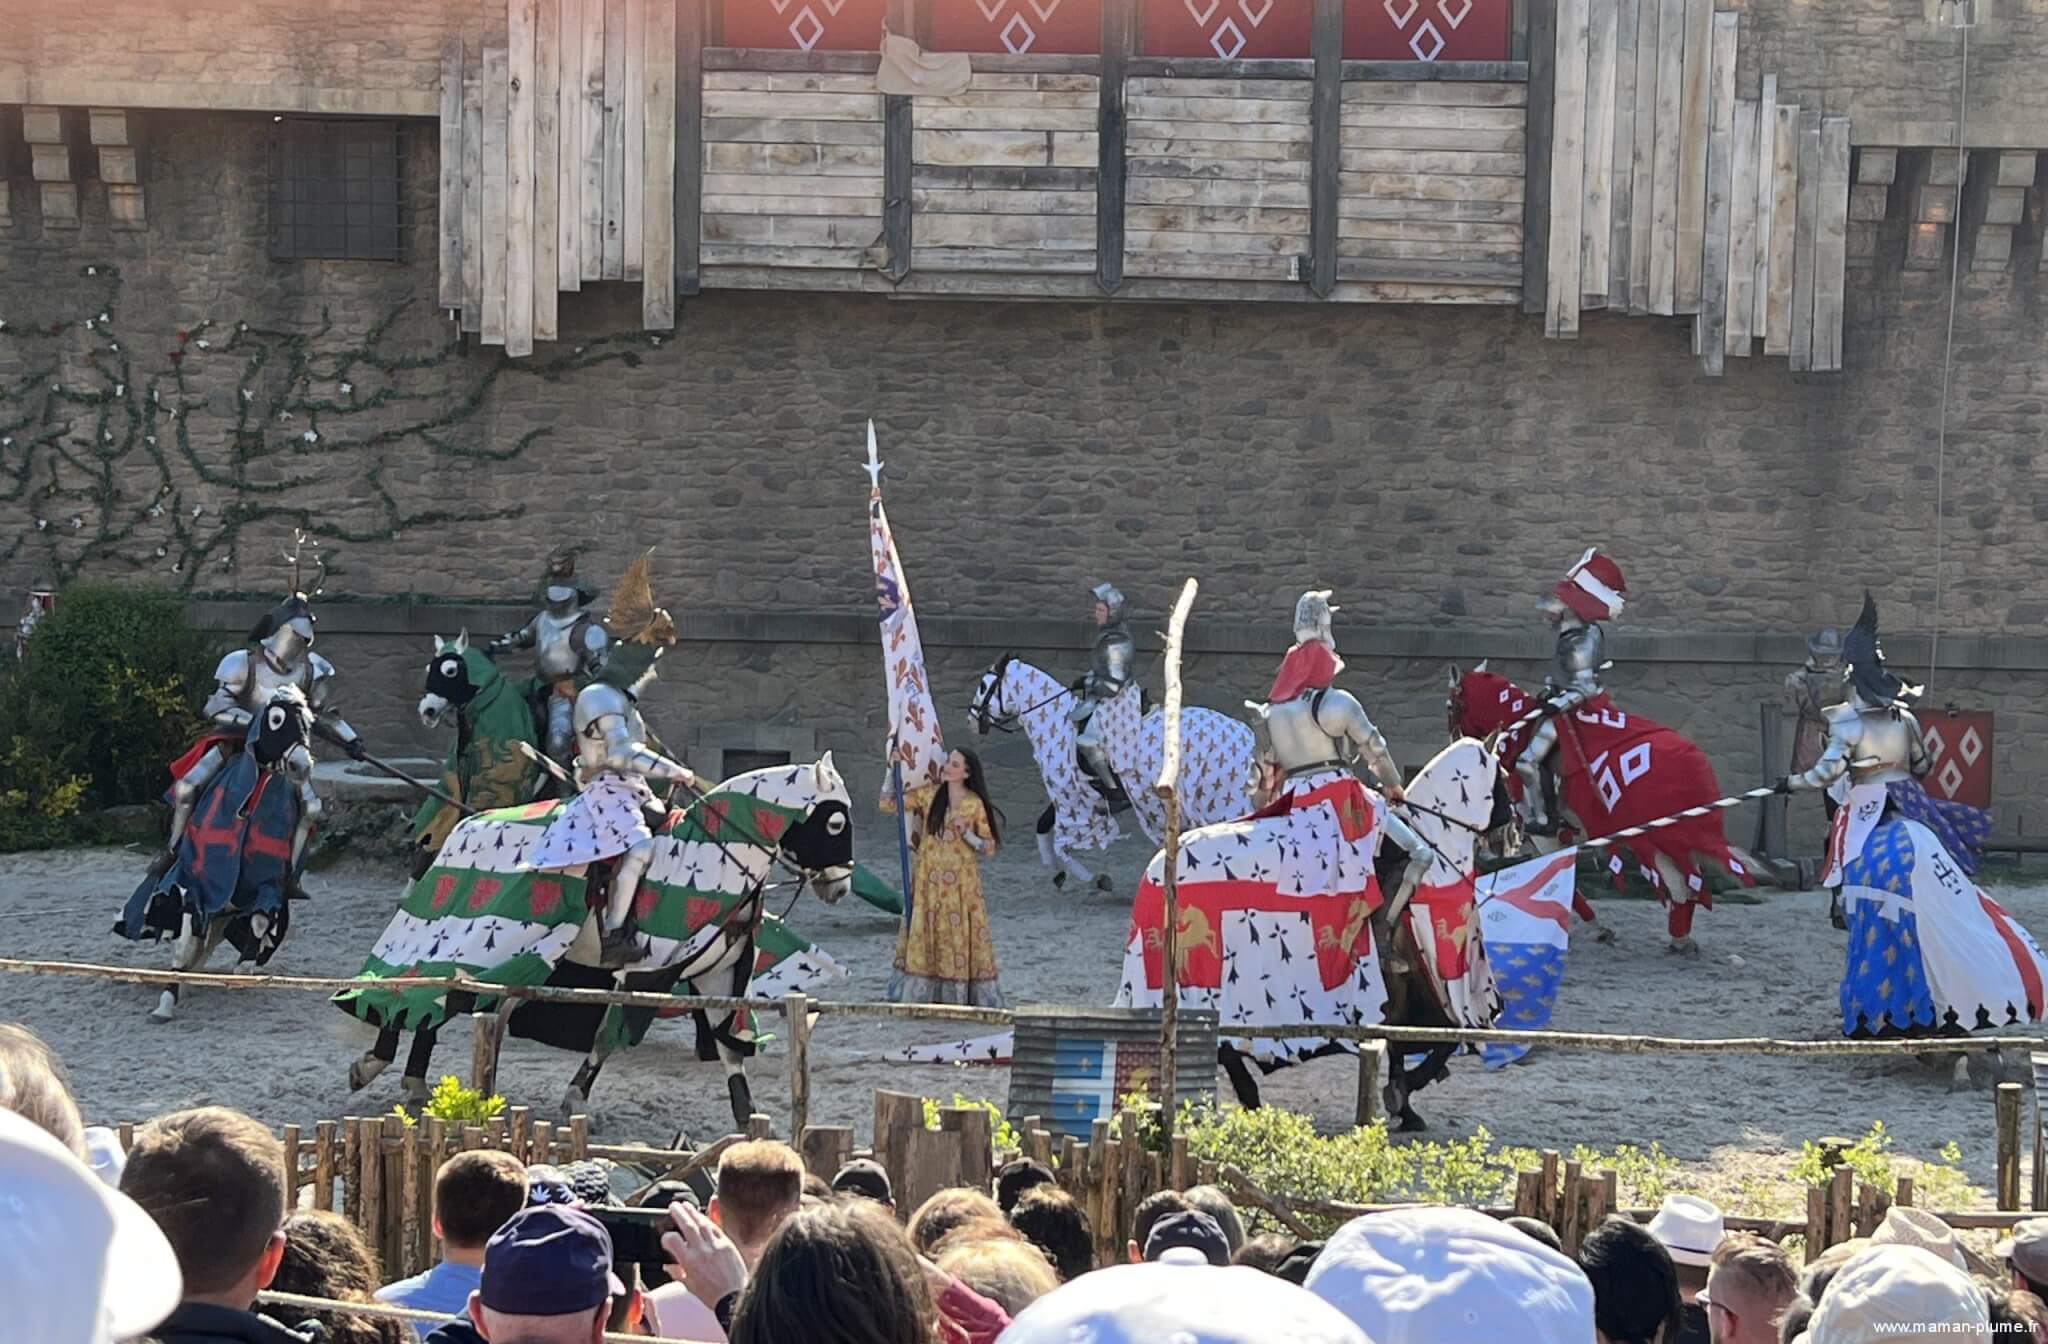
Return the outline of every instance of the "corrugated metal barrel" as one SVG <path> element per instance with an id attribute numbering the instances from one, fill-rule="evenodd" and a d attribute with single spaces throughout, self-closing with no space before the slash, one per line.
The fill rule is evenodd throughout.
<path id="1" fill-rule="evenodd" d="M 1032 1005 L 1014 1009 L 1014 1041 L 1009 1096 L 1010 1119 L 1037 1114 L 1056 1136 L 1071 1134 L 1085 1141 L 1093 1119 L 1114 1116 L 1122 1096 L 1142 1089 L 1159 1098 L 1161 1012 L 1157 1009 L 1122 1009 L 1072 1005 Z M 1175 1101 L 1208 1099 L 1214 1093 L 1217 1068 L 1218 1020 L 1214 1011 L 1183 1009 L 1179 1015 Z"/>

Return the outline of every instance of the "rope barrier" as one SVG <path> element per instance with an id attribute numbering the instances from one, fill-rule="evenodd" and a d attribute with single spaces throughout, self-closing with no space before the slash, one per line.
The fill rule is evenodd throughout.
<path id="1" fill-rule="evenodd" d="M 0 958 L 0 972 L 90 978 L 144 985 L 182 985 L 233 990 L 279 989 L 330 992 L 354 989 L 438 989 L 487 997 L 670 1010 L 781 1012 L 787 1007 L 783 999 L 674 995 L 654 992 L 583 989 L 555 986 L 498 985 L 463 975 L 447 977 L 394 977 L 382 979 L 186 972 L 59 961 Z M 932 1020 L 1007 1026 L 1014 1020 L 1006 1010 L 957 1006 L 812 1000 L 807 1001 L 808 1011 L 821 1015 Z"/>
<path id="2" fill-rule="evenodd" d="M 343 1313 L 379 1319 L 399 1320 L 412 1324 L 438 1327 L 453 1319 L 450 1315 L 392 1306 L 388 1304 L 352 1302 L 276 1291 L 266 1291 L 258 1295 L 258 1305 L 269 1307 L 286 1307 L 326 1313 Z M 710 1341 L 697 1341 L 668 1336 L 632 1335 L 607 1331 L 601 1338 L 609 1344 L 710 1344 Z M 423 1329 L 418 1332 L 423 1337 L 431 1331 Z"/>
<path id="3" fill-rule="evenodd" d="M 1265 1039 L 1307 1038 L 1352 1041 L 1385 1041 L 1409 1044 L 1511 1044 L 1632 1054 L 1666 1052 L 1702 1054 L 1821 1055 L 1873 1055 L 2003 1049 L 2027 1051 L 2048 1047 L 2048 1035 L 1936 1037 L 1888 1040 L 1796 1040 L 1760 1037 L 1694 1038 L 1482 1028 L 1444 1028 L 1382 1024 L 1360 1026 L 1303 1024 L 1221 1029 L 1221 1035 Z"/>

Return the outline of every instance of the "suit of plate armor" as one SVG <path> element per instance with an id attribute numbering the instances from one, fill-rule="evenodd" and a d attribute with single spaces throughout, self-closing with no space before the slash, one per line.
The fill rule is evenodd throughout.
<path id="1" fill-rule="evenodd" d="M 604 664 L 611 641 L 604 627 L 588 609 L 595 595 L 574 582 L 574 557 L 564 552 L 552 558 L 543 591 L 544 606 L 521 629 L 492 641 L 487 651 L 493 655 L 509 649 L 532 649 L 538 694 L 545 704 L 538 705 L 546 755 L 567 766 L 575 749 L 573 701 L 577 684 L 595 677 Z"/>
<path id="2" fill-rule="evenodd" d="M 1091 590 L 1092 600 L 1106 608 L 1106 616 L 1099 625 L 1093 643 L 1091 668 L 1074 684 L 1075 704 L 1068 716 L 1076 731 L 1076 749 L 1090 773 L 1106 788 L 1113 787 L 1114 776 L 1093 725 L 1093 716 L 1100 703 L 1117 695 L 1130 681 L 1135 658 L 1135 646 L 1124 620 L 1124 596 L 1110 583 L 1101 583 Z"/>
<path id="3" fill-rule="evenodd" d="M 1550 826 L 1555 786 L 1545 767 L 1558 742 L 1556 716 L 1571 712 L 1603 692 L 1598 673 L 1606 666 L 1604 626 L 1596 622 L 1584 622 L 1565 608 L 1560 616 L 1553 669 L 1546 681 L 1545 709 L 1548 715 L 1536 728 L 1514 766 L 1523 784 L 1523 794 L 1532 829 L 1541 830 Z"/>
<path id="4" fill-rule="evenodd" d="M 1907 707 L 1920 693 L 1886 670 L 1877 639 L 1875 602 L 1867 596 L 1863 615 L 1842 643 L 1849 700 L 1827 709 L 1827 737 L 1819 757 L 1810 768 L 1785 778 L 1780 789 L 1829 790 L 1845 777 L 1849 784 L 1909 782 L 1923 778 L 1932 764 L 1917 718 Z"/>
<path id="5" fill-rule="evenodd" d="M 335 669 L 329 661 L 312 651 L 316 622 L 304 594 L 294 594 L 265 616 L 251 632 L 249 646 L 224 655 L 215 672 L 216 685 L 201 713 L 221 739 L 212 744 L 172 786 L 173 813 L 168 844 L 152 872 L 168 871 L 198 800 L 240 745 L 254 718 L 282 687 L 292 686 L 304 696 L 318 723 L 357 760 L 365 751 L 355 732 L 333 709 Z M 296 872 L 323 806 L 313 790 L 309 761 L 306 768 L 287 771 L 301 797 L 301 820 L 294 836 L 291 859 Z"/>

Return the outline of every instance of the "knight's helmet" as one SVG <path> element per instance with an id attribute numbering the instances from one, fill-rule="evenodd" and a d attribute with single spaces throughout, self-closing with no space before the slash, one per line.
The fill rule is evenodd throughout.
<path id="1" fill-rule="evenodd" d="M 655 664 L 665 648 L 676 643 L 677 635 L 670 613 L 655 604 L 651 590 L 650 571 L 653 548 L 648 549 L 627 569 L 614 591 L 603 624 L 613 643 L 599 679 L 636 697 L 655 679 Z"/>
<path id="2" fill-rule="evenodd" d="M 1618 565 L 1595 548 L 1589 548 L 1554 586 L 1551 593 L 1538 605 L 1551 614 L 1567 613 L 1584 624 L 1606 621 L 1619 617 L 1625 605 L 1626 584 Z"/>
<path id="3" fill-rule="evenodd" d="M 540 597 L 545 606 L 565 611 L 570 608 L 590 605 L 598 595 L 594 590 L 577 581 L 575 551 L 565 548 L 551 554 L 541 586 Z"/>
<path id="4" fill-rule="evenodd" d="M 1293 631 L 1296 642 L 1319 641 L 1334 650 L 1334 638 L 1332 630 L 1332 615 L 1342 609 L 1328 601 L 1333 590 L 1309 590 L 1300 595 L 1294 608 Z"/>
<path id="5" fill-rule="evenodd" d="M 1125 599 L 1120 590 L 1110 583 L 1102 582 L 1090 589 L 1093 600 L 1104 604 L 1108 611 L 1108 624 L 1113 625 L 1123 621 Z"/>
<path id="6" fill-rule="evenodd" d="M 314 643 L 316 622 L 307 597 L 304 593 L 294 592 L 259 619 L 250 632 L 249 642 L 263 646 L 280 663 L 288 667 L 297 664 Z"/>
<path id="7" fill-rule="evenodd" d="M 1864 605 L 1857 621 L 1842 641 L 1842 655 L 1845 666 L 1845 677 L 1855 697 L 1871 708 L 1903 707 L 1918 699 L 1923 688 L 1908 684 L 1887 669 L 1878 634 L 1878 610 L 1873 596 L 1866 590 Z"/>

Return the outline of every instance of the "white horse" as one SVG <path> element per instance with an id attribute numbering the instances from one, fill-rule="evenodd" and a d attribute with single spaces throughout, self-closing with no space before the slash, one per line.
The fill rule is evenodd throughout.
<path id="1" fill-rule="evenodd" d="M 1242 817 L 1252 809 L 1251 787 L 1254 776 L 1255 733 L 1248 725 L 1220 712 L 1200 707 L 1184 707 L 1181 712 L 1181 820 L 1184 830 Z M 1165 714 L 1162 707 L 1141 715 L 1141 689 L 1134 683 L 1096 708 L 1094 724 L 1111 768 L 1131 802 L 1136 822 L 1155 845 L 1164 845 L 1167 827 L 1164 806 L 1152 789 L 1164 761 Z"/>
<path id="2" fill-rule="evenodd" d="M 1050 804 L 1038 827 L 1039 849 L 1043 862 L 1055 870 L 1054 884 L 1062 887 L 1069 874 L 1105 893 L 1113 888 L 1107 875 L 1093 875 L 1073 856 L 1076 849 L 1104 850 L 1123 834 L 1106 801 L 1083 773 L 1076 755 L 1076 732 L 1068 717 L 1072 707 L 1072 692 L 1045 672 L 1005 652 L 980 679 L 970 707 L 970 719 L 978 733 L 1024 731 L 1043 780 Z"/>

